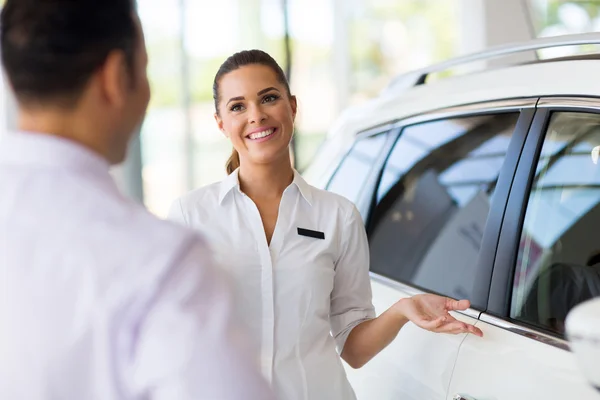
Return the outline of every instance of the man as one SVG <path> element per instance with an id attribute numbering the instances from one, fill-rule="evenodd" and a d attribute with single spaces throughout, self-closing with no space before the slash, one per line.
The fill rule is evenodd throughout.
<path id="1" fill-rule="evenodd" d="M 159 220 L 120 195 L 109 173 L 109 165 L 123 161 L 130 136 L 142 121 L 150 96 L 146 70 L 147 58 L 143 36 L 133 0 L 7 0 L 1 15 L 2 62 L 19 105 L 18 132 L 8 135 L 0 144 L 0 398 L 15 400 L 68 399 L 79 400 L 146 399 L 271 399 L 268 389 L 248 361 L 235 336 L 241 336 L 231 322 L 228 293 L 201 239 L 177 226 Z"/>

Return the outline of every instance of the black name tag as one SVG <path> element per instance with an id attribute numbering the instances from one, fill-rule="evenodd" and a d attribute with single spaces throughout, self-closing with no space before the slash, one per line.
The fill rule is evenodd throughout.
<path id="1" fill-rule="evenodd" d="M 302 236 L 313 237 L 311 238 L 321 239 L 325 239 L 325 236 L 323 232 L 315 231 L 301 228 L 297 228 L 298 234 Z"/>

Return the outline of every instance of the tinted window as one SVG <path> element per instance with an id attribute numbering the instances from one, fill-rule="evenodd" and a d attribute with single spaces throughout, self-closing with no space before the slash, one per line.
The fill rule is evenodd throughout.
<path id="1" fill-rule="evenodd" d="M 386 141 L 388 132 L 367 137 L 357 140 L 338 168 L 328 185 L 327 190 L 337 193 L 356 203 L 363 187 Z"/>
<path id="2" fill-rule="evenodd" d="M 570 309 L 579 303 L 600 294 L 600 236 L 597 231 L 600 224 L 600 167 L 598 159 L 600 148 L 600 115 L 581 113 L 555 113 L 552 117 L 544 142 L 528 202 L 517 262 L 512 298 L 511 317 L 560 335 L 564 334 L 564 320 Z"/>
<path id="3" fill-rule="evenodd" d="M 474 281 L 476 262 L 492 195 L 519 114 L 500 114 L 488 116 L 478 116 L 431 122 L 405 128 L 396 143 L 385 166 L 377 195 L 377 203 L 370 228 L 371 267 L 373 271 L 399 281 L 453 297 L 469 298 Z"/>

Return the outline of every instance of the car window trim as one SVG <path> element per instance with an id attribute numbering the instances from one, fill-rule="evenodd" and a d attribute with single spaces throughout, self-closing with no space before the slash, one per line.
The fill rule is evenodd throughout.
<path id="1" fill-rule="evenodd" d="M 484 115 L 518 112 L 519 116 L 499 177 L 495 195 L 490 206 L 490 213 L 482 239 L 482 243 L 476 269 L 479 275 L 476 279 L 476 290 L 473 303 L 484 305 L 482 312 L 486 309 L 490 291 L 494 261 L 507 199 L 522 149 L 533 119 L 538 98 L 523 98 L 498 101 L 485 102 L 453 107 L 435 112 L 427 113 L 421 116 L 406 119 L 396 125 L 400 130 L 385 159 L 386 162 L 396 142 L 400 139 L 404 128 L 412 125 L 452 118 L 469 117 Z M 376 202 L 376 191 L 372 191 L 370 199 L 361 198 L 369 195 L 369 191 L 364 191 L 359 199 L 362 204 L 369 204 L 369 210 L 363 215 L 367 215 L 367 232 L 371 229 L 370 223 Z M 372 174 L 377 173 L 375 188 L 379 185 L 385 163 L 380 164 L 379 171 L 372 170 Z M 398 282 L 403 285 L 407 284 Z M 397 281 L 389 279 L 393 282 Z"/>
<path id="2" fill-rule="evenodd" d="M 396 128 L 391 124 L 386 124 L 368 130 L 358 134 L 356 136 L 345 152 L 337 165 L 329 177 L 324 189 L 328 191 L 334 179 L 358 142 L 361 140 L 380 135 L 386 135 L 385 142 L 376 158 L 375 164 L 365 179 L 363 185 L 358 194 L 358 198 L 356 202 L 357 206 L 361 213 L 367 211 L 361 209 L 358 205 L 363 197 L 362 194 L 369 185 L 368 185 L 372 180 L 373 171 L 377 168 L 381 168 L 381 165 L 385 159 L 390 147 L 391 137 L 395 138 L 398 133 L 398 128 Z"/>
<path id="3" fill-rule="evenodd" d="M 538 109 L 550 109 L 554 111 L 569 112 L 567 111 L 583 112 L 587 112 L 595 114 L 600 113 L 600 98 L 590 97 L 580 97 L 576 98 L 572 97 L 541 97 L 538 103 Z"/>
<path id="4" fill-rule="evenodd" d="M 376 161 L 364 183 L 363 189 L 357 200 L 356 205 L 359 210 L 364 217 L 365 227 L 368 227 L 370 221 L 371 211 L 373 204 L 374 194 L 379 184 L 379 182 L 383 168 L 402 130 L 400 127 L 392 127 L 389 132 L 386 143 L 384 145 Z M 373 196 L 368 196 L 368 193 L 373 193 Z"/>
<path id="5" fill-rule="evenodd" d="M 582 97 L 542 97 L 538 103 L 537 109 L 522 152 L 510 192 L 504 217 L 502 223 L 492 277 L 487 310 L 482 314 L 481 319 L 498 327 L 510 330 L 534 340 L 563 349 L 568 350 L 568 343 L 558 334 L 545 333 L 541 329 L 530 327 L 524 322 L 518 321 L 517 325 L 510 317 L 513 284 L 519 245 L 523 228 L 527 205 L 532 183 L 553 112 L 578 112 L 592 114 L 600 114 L 600 98 Z"/>
<path id="6" fill-rule="evenodd" d="M 389 132 L 390 146 L 386 143 L 380 155 L 384 164 L 378 163 L 379 172 L 375 168 L 371 171 L 378 185 L 381 171 L 399 135 L 404 127 L 415 124 L 463 116 L 465 117 L 523 110 L 535 107 L 539 97 L 520 97 L 497 100 L 489 100 L 452 106 L 417 114 L 377 124 L 357 132 L 349 145 L 342 151 L 342 155 L 338 163 L 324 179 L 326 190 L 330 185 L 332 180 L 358 140 L 368 137 Z M 364 215 L 370 215 L 370 207 L 374 199 L 364 199 L 365 191 L 363 191 L 356 202 L 365 205 Z"/>
<path id="7" fill-rule="evenodd" d="M 463 117 L 469 117 L 473 116 L 495 114 L 515 112 L 524 109 L 534 109 L 538 101 L 538 97 L 528 97 L 524 98 L 518 98 L 499 100 L 478 102 L 444 108 L 401 119 L 395 122 L 392 126 L 404 128 L 413 125 L 441 120 Z"/>
<path id="8" fill-rule="evenodd" d="M 522 324 L 517 324 L 511 321 L 491 315 L 487 313 L 482 313 L 479 319 L 484 322 L 493 326 L 539 342 L 564 350 L 570 351 L 570 349 L 568 341 L 560 337 L 545 333 L 539 330 L 528 327 Z"/>

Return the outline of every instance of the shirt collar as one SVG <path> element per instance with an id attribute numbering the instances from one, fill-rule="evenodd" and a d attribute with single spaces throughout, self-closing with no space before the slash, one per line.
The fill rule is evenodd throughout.
<path id="1" fill-rule="evenodd" d="M 219 204 L 223 204 L 222 203 L 224 199 L 231 190 L 237 187 L 239 191 L 239 167 L 230 174 L 220 183 L 219 200 Z"/>
<path id="2" fill-rule="evenodd" d="M 296 170 L 294 170 L 294 178 L 292 184 L 295 184 L 299 190 L 301 194 L 307 203 L 312 207 L 312 188 Z"/>
<path id="3" fill-rule="evenodd" d="M 230 192 L 235 188 L 239 189 L 239 167 L 229 175 L 220 183 L 219 200 L 219 204 L 221 204 L 229 192 Z M 300 193 L 308 204 L 312 206 L 312 192 L 311 187 L 302 177 L 295 169 L 294 171 L 294 177 L 291 185 L 295 185 L 298 189 Z"/>
<path id="4" fill-rule="evenodd" d="M 0 142 L 0 163 L 4 164 L 61 168 L 79 171 L 85 171 L 109 176 L 110 163 L 99 155 L 74 141 L 54 135 L 29 132 L 9 132 Z"/>

